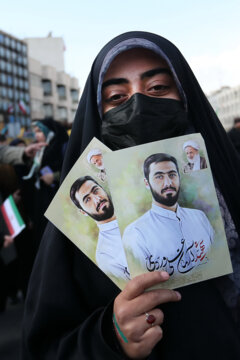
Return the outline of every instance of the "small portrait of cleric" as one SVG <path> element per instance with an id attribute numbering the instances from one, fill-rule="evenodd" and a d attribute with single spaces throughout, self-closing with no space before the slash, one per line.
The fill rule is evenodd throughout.
<path id="1" fill-rule="evenodd" d="M 126 227 L 123 235 L 123 239 L 125 250 L 139 262 L 143 271 L 165 270 L 174 277 L 191 272 L 196 267 L 207 262 L 207 254 L 211 247 L 214 237 L 214 231 L 207 217 L 204 212 L 200 210 L 181 207 L 178 202 L 179 194 L 181 190 L 181 184 L 177 160 L 173 156 L 163 153 L 156 153 L 149 156 L 145 159 L 143 167 L 144 175 L 144 182 L 147 190 L 151 192 L 152 200 L 152 207 L 140 217 Z"/>
<path id="2" fill-rule="evenodd" d="M 126 280 L 129 280 L 129 273 L 126 259 L 123 247 L 121 236 L 116 218 L 114 214 L 114 207 L 110 196 L 96 180 L 89 175 L 78 178 L 72 185 L 70 191 L 70 197 L 75 206 L 79 209 L 79 213 L 82 215 L 88 216 L 95 221 L 99 229 L 99 233 L 96 251 L 96 260 L 97 264 L 102 271 L 110 276 L 112 276 Z"/>
<path id="3" fill-rule="evenodd" d="M 186 173 L 190 173 L 190 172 L 199 170 L 208 168 L 207 167 L 207 163 L 205 157 L 200 155 L 199 153 L 200 147 L 198 143 L 196 141 L 192 140 L 187 140 L 183 145 L 183 150 L 186 156 L 187 160 L 183 167 L 183 172 Z"/>
<path id="4" fill-rule="evenodd" d="M 104 167 L 102 151 L 99 149 L 95 148 L 90 150 L 87 155 L 87 161 L 90 165 L 94 165 L 94 167 L 98 170 L 97 174 L 97 178 L 103 182 L 104 182 L 107 180 L 106 171 Z"/>

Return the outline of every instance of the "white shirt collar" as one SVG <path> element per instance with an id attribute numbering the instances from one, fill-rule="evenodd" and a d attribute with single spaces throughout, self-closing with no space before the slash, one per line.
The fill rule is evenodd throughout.
<path id="1" fill-rule="evenodd" d="M 157 214 L 174 220 L 179 220 L 177 219 L 181 217 L 181 208 L 177 203 L 177 207 L 176 212 L 172 211 L 173 210 L 168 210 L 159 206 L 152 204 L 152 206 L 151 210 Z"/>
<path id="2" fill-rule="evenodd" d="M 118 227 L 118 223 L 117 220 L 112 220 L 112 221 L 105 223 L 101 224 L 97 224 L 98 227 L 100 231 L 104 231 L 113 230 L 113 229 Z"/>

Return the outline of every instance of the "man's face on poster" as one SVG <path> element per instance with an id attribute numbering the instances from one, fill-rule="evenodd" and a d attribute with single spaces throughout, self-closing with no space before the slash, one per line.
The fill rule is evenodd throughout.
<path id="1" fill-rule="evenodd" d="M 195 156 L 198 155 L 198 150 L 190 146 L 188 146 L 185 148 L 185 152 L 187 156 L 187 157 L 190 162 L 194 160 Z"/>
<path id="2" fill-rule="evenodd" d="M 99 155 L 94 155 L 92 156 L 90 161 L 91 163 L 91 164 L 95 165 L 98 169 L 103 170 L 104 168 L 103 162 L 103 158 L 101 154 L 97 154 Z"/>
<path id="3" fill-rule="evenodd" d="M 148 183 L 153 197 L 155 201 L 163 205 L 168 206 L 173 206 L 177 202 L 179 194 L 180 186 L 180 180 L 178 172 L 175 164 L 171 161 L 163 161 L 157 163 L 155 162 L 150 165 L 149 179 Z"/>
<path id="4" fill-rule="evenodd" d="M 112 217 L 114 213 L 113 205 L 111 199 L 105 191 L 105 190 L 92 180 L 86 180 L 82 185 L 79 190 L 74 194 L 79 203 L 82 209 L 82 213 L 87 214 L 96 221 L 103 221 L 108 219 Z"/>

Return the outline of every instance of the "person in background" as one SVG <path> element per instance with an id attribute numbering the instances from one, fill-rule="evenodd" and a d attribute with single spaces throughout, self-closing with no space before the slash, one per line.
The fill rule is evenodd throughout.
<path id="1" fill-rule="evenodd" d="M 16 138 L 12 140 L 9 144 L 10 146 L 25 147 L 26 147 L 26 143 L 23 139 L 19 138 Z"/>
<path id="2" fill-rule="evenodd" d="M 35 135 L 36 143 L 46 143 L 47 145 L 39 150 L 36 154 L 34 158 L 33 164 L 28 174 L 23 177 L 26 182 L 29 189 L 29 196 L 27 201 L 28 205 L 28 213 L 32 214 L 32 218 L 35 236 L 34 237 L 36 252 L 46 225 L 47 221 L 44 214 L 53 197 L 58 189 L 61 169 L 63 161 L 64 154 L 68 140 L 68 136 L 66 131 L 60 123 L 52 119 L 46 119 L 44 120 L 35 120 L 33 123 L 33 128 Z"/>

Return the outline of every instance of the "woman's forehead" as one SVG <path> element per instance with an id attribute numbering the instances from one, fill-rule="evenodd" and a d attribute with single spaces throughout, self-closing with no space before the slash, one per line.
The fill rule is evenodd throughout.
<path id="1" fill-rule="evenodd" d="M 137 72 L 141 73 L 152 68 L 161 68 L 169 69 L 169 67 L 164 59 L 157 54 L 150 50 L 143 48 L 135 48 L 123 52 L 118 55 L 114 58 L 107 71 L 104 77 L 104 82 L 112 77 L 126 76 L 129 74 Z"/>

